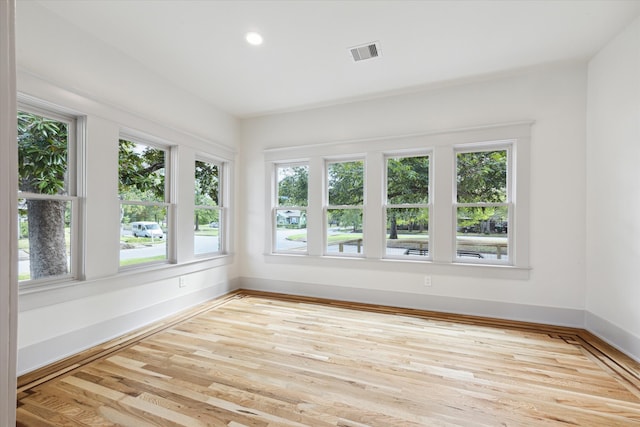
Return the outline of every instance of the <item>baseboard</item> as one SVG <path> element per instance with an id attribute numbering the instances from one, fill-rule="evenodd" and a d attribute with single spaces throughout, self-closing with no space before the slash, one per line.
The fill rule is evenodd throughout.
<path id="1" fill-rule="evenodd" d="M 18 354 L 17 372 L 19 376 L 90 348 L 160 320 L 196 305 L 221 296 L 237 289 L 239 285 L 239 280 L 236 279 L 222 283 L 124 315 L 107 321 L 92 325 L 19 349 Z"/>
<path id="2" fill-rule="evenodd" d="M 562 326 L 584 328 L 584 311 L 580 310 L 519 304 L 491 301 L 400 292 L 356 288 L 328 285 L 323 285 L 275 280 L 241 277 L 239 281 L 241 289 L 253 290 L 322 298 L 399 307 L 435 311 L 456 314 L 471 315 Z"/>
<path id="3" fill-rule="evenodd" d="M 639 337 L 600 317 L 588 311 L 585 314 L 585 324 L 584 328 L 596 336 L 627 355 L 640 363 L 640 337 Z"/>

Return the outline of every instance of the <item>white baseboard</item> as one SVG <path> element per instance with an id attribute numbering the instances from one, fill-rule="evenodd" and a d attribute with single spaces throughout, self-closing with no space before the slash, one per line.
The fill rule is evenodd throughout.
<path id="1" fill-rule="evenodd" d="M 544 324 L 579 328 L 589 331 L 640 363 L 640 338 L 602 318 L 585 310 L 560 308 L 480 300 L 398 292 L 313 284 L 241 277 L 238 282 L 241 289 L 253 290 L 339 300 L 427 310 L 456 314 L 474 315 L 501 319 L 532 322 Z"/>
<path id="2" fill-rule="evenodd" d="M 237 289 L 239 284 L 238 279 L 222 283 L 170 300 L 100 323 L 89 326 L 19 349 L 18 353 L 17 374 L 21 375 L 108 341 L 142 327 L 146 326 L 196 305 L 226 294 Z"/>
<path id="3" fill-rule="evenodd" d="M 585 329 L 632 358 L 640 363 L 640 337 L 639 337 L 600 317 L 592 313 L 587 311 L 585 317 Z"/>
<path id="4" fill-rule="evenodd" d="M 274 280 L 240 277 L 240 288 L 244 289 L 340 300 L 347 301 L 426 310 L 458 314 L 472 315 L 512 320 L 524 321 L 580 328 L 584 327 L 584 310 L 568 309 L 501 302 L 410 293 L 367 289 Z"/>
<path id="5" fill-rule="evenodd" d="M 112 339 L 196 305 L 238 289 L 243 289 L 374 304 L 428 310 L 448 313 L 472 315 L 585 329 L 640 362 L 640 338 L 598 316 L 583 310 L 559 308 L 460 298 L 324 285 L 242 277 L 134 312 L 23 348 L 18 351 L 18 375 L 24 374 Z"/>

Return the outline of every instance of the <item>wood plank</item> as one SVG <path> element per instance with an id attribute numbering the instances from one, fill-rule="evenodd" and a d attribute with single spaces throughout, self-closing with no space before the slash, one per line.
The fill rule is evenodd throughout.
<path id="1" fill-rule="evenodd" d="M 19 426 L 93 425 L 97 426 L 198 425 L 253 426 L 389 426 L 530 425 L 551 426 L 559 424 L 605 426 L 640 425 L 640 365 L 585 331 L 577 329 L 338 301 L 241 291 L 199 307 L 76 356 L 33 373 L 20 381 L 18 417 Z"/>

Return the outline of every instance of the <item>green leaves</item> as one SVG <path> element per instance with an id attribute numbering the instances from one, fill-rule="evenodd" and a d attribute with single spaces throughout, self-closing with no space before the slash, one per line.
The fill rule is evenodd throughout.
<path id="1" fill-rule="evenodd" d="M 18 132 L 18 154 L 19 186 L 21 191 L 45 194 L 66 194 L 66 179 L 68 164 L 68 135 L 67 124 L 31 113 L 18 112 L 17 118 Z"/>
<path id="2" fill-rule="evenodd" d="M 332 163 L 328 164 L 328 171 L 329 187 L 328 191 L 329 201 L 329 205 L 337 206 L 342 205 L 361 205 L 364 201 L 364 161 L 355 161 Z"/>
<path id="3" fill-rule="evenodd" d="M 458 203 L 502 203 L 507 201 L 507 150 L 491 151 L 460 153 L 457 154 L 457 199 Z"/>
<path id="4" fill-rule="evenodd" d="M 308 165 L 302 166 L 283 166 L 277 168 L 278 180 L 278 206 L 307 206 L 308 202 Z"/>
<path id="5" fill-rule="evenodd" d="M 427 204 L 429 201 L 429 156 L 416 156 L 414 157 L 390 158 L 387 161 L 387 200 L 389 204 Z"/>
<path id="6" fill-rule="evenodd" d="M 165 151 L 160 149 L 144 145 L 121 139 L 119 142 L 119 193 L 122 200 L 138 200 L 163 202 L 165 198 Z"/>
<path id="7" fill-rule="evenodd" d="M 195 193 L 196 205 L 209 206 L 219 206 L 220 201 L 219 198 L 219 190 L 220 174 L 219 166 L 213 163 L 199 161 L 195 161 Z"/>

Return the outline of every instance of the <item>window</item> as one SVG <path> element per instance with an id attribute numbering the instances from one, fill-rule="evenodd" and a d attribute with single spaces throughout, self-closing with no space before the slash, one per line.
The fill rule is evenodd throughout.
<path id="1" fill-rule="evenodd" d="M 69 279 L 77 278 L 80 252 L 78 242 L 79 207 L 76 174 L 76 122 L 74 118 L 52 112 L 30 108 L 25 106 L 17 114 L 17 137 L 19 160 L 19 191 L 18 195 L 19 239 L 19 282 Z"/>
<path id="2" fill-rule="evenodd" d="M 317 257 L 324 257 L 327 265 L 362 265 L 361 257 L 370 261 L 383 260 L 384 268 L 407 272 L 442 274 L 488 274 L 497 277 L 529 277 L 529 191 L 531 122 L 518 123 L 404 136 L 269 149 L 265 150 L 266 169 L 272 190 L 266 200 L 267 210 L 273 212 L 266 220 L 272 235 L 271 253 L 295 251 L 309 255 L 309 264 Z M 274 262 L 289 262 L 284 256 Z M 297 225 L 295 221 L 304 217 L 304 223 Z M 303 164 L 291 159 L 305 159 Z M 288 245 L 301 245 L 292 250 Z"/>
<path id="3" fill-rule="evenodd" d="M 325 253 L 332 255 L 342 255 L 357 256 L 363 254 L 364 240 L 363 236 L 364 196 L 364 160 L 359 160 L 349 161 L 327 162 L 326 166 L 327 184 L 327 203 L 325 211 L 326 225 L 326 240 Z"/>
<path id="4" fill-rule="evenodd" d="M 477 151 L 456 150 L 456 193 L 455 202 L 456 232 L 456 260 L 465 262 L 474 261 L 489 263 L 508 263 L 510 254 L 509 235 L 509 220 L 512 209 L 510 177 L 510 149 L 504 146 Z"/>
<path id="5" fill-rule="evenodd" d="M 308 195 L 308 181 L 309 165 L 301 164 L 276 165 L 276 192 L 275 208 L 273 212 L 273 220 L 275 232 L 273 250 L 275 252 L 307 253 L 307 217 Z"/>
<path id="6" fill-rule="evenodd" d="M 168 255 L 167 236 L 171 236 L 169 228 L 170 204 L 168 203 L 167 162 L 168 154 L 167 150 L 138 142 L 134 142 L 126 139 L 119 139 L 119 186 L 121 230 L 120 235 L 120 266 L 123 267 L 153 262 L 168 261 Z"/>
<path id="7" fill-rule="evenodd" d="M 386 162 L 386 202 L 385 206 L 386 226 L 386 257 L 429 257 L 429 187 L 430 183 L 429 174 L 429 155 L 416 155 L 403 157 L 387 157 Z"/>
<path id="8" fill-rule="evenodd" d="M 222 164 L 200 160 L 195 160 L 195 176 L 194 243 L 194 254 L 199 255 L 219 253 L 223 251 L 223 237 L 224 223 L 222 189 L 221 181 L 222 173 Z"/>

